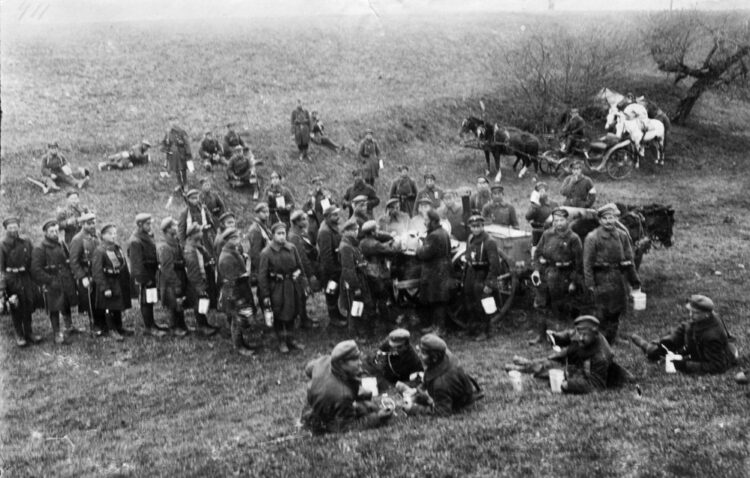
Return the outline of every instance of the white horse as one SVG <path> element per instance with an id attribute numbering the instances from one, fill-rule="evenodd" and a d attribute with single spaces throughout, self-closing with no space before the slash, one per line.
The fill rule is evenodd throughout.
<path id="1" fill-rule="evenodd" d="M 643 144 L 656 140 L 657 152 L 656 165 L 664 165 L 664 138 L 665 134 L 664 125 L 660 120 L 644 118 L 629 119 L 625 113 L 615 109 L 610 110 L 607 119 L 607 124 L 614 123 L 616 128 L 616 135 L 620 140 L 624 132 L 627 132 L 638 152 L 639 158 L 636 162 L 636 168 L 638 168 L 640 159 L 645 156 L 645 148 Z"/>
<path id="2" fill-rule="evenodd" d="M 641 120 L 648 121 L 649 119 L 646 107 L 640 104 L 632 103 L 625 107 L 622 112 L 627 120 Z M 611 106 L 608 112 L 605 128 L 607 130 L 616 123 L 616 114 L 619 111 L 617 106 Z"/>

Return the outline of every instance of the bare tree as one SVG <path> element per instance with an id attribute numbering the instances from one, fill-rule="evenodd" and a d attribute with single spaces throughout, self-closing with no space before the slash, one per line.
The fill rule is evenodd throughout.
<path id="1" fill-rule="evenodd" d="M 748 26 L 748 16 L 737 13 L 719 16 L 695 11 L 683 11 L 681 12 L 667 12 L 651 17 L 644 34 L 646 45 L 652 57 L 661 71 L 674 76 L 675 86 L 684 81 L 690 85 L 685 95 L 681 100 L 672 119 L 676 124 L 684 124 L 696 103 L 704 92 L 711 90 L 738 91 L 748 87 L 748 62 L 750 55 L 750 30 Z"/>

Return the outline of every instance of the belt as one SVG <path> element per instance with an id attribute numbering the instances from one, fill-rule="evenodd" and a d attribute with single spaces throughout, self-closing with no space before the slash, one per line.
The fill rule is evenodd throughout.
<path id="1" fill-rule="evenodd" d="M 293 280 L 293 275 L 291 274 L 285 274 L 269 273 L 270 278 L 279 282 L 283 282 L 285 280 Z"/>
<path id="2" fill-rule="evenodd" d="M 489 267 L 489 263 L 485 262 L 477 262 L 473 263 L 469 263 L 470 266 L 475 269 L 488 269 Z"/>
<path id="3" fill-rule="evenodd" d="M 103 272 L 107 274 L 113 275 L 117 275 L 121 272 L 120 271 L 119 269 L 115 269 L 103 268 Z"/>
<path id="4" fill-rule="evenodd" d="M 568 268 L 572 266 L 572 261 L 568 261 L 566 262 L 556 262 L 555 261 L 554 266 L 559 269 L 564 269 Z"/>
<path id="5" fill-rule="evenodd" d="M 25 267 L 13 268 L 8 267 L 5 270 L 6 273 L 19 273 L 24 272 L 26 271 Z"/>

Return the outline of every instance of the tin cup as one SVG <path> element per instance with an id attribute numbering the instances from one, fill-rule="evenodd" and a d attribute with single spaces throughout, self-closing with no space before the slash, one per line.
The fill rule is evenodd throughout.
<path id="1" fill-rule="evenodd" d="M 549 369 L 549 377 L 550 385 L 552 393 L 562 393 L 561 385 L 564 380 L 565 375 L 563 370 L 559 369 Z"/>
<path id="2" fill-rule="evenodd" d="M 374 377 L 362 377 L 361 382 L 362 389 L 371 393 L 373 397 L 376 397 L 379 393 L 377 385 L 377 379 Z"/>
<path id="3" fill-rule="evenodd" d="M 521 392 L 523 389 L 523 384 L 521 371 L 513 370 L 508 372 L 514 392 Z"/>
<path id="4" fill-rule="evenodd" d="M 352 317 L 357 317 L 357 318 L 362 316 L 363 310 L 364 305 L 363 302 L 354 300 L 352 303 L 351 309 L 351 313 Z"/>
<path id="5" fill-rule="evenodd" d="M 325 291 L 326 294 L 331 295 L 335 294 L 338 287 L 338 285 L 335 281 L 331 280 L 327 283 L 327 285 Z"/>
<path id="6" fill-rule="evenodd" d="M 157 289 L 155 288 L 146 288 L 146 303 L 151 304 L 157 303 L 158 298 Z"/>
<path id="7" fill-rule="evenodd" d="M 210 300 L 206 298 L 200 298 L 199 301 L 198 306 L 198 310 L 199 314 L 207 314 L 209 310 Z"/>

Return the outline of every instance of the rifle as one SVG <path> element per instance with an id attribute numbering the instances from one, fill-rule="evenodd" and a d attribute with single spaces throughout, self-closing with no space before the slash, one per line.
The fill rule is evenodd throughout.
<path id="1" fill-rule="evenodd" d="M 91 293 L 92 289 L 91 284 L 92 279 L 89 279 L 89 284 L 86 288 L 87 299 L 86 302 L 88 307 L 89 323 L 89 331 L 91 336 L 95 335 L 94 329 L 93 308 L 91 302 Z"/>

